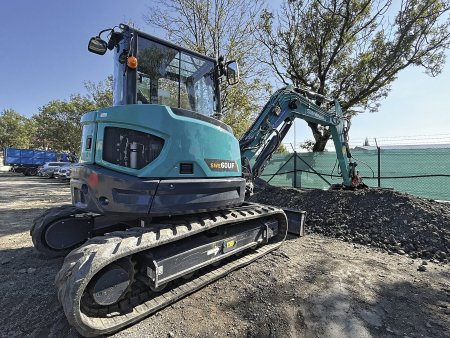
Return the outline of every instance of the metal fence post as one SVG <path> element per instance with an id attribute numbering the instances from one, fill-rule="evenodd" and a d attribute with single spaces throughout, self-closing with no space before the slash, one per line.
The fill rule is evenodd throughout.
<path id="1" fill-rule="evenodd" d="M 378 171 L 378 188 L 382 187 L 381 186 L 381 174 L 380 170 L 381 166 L 380 161 L 381 163 L 380 148 L 378 145 L 376 138 L 375 137 L 375 141 L 377 149 L 377 153 Z"/>
<path id="2" fill-rule="evenodd" d="M 297 188 L 297 154 L 295 150 L 294 153 L 294 188 Z"/>
<path id="3" fill-rule="evenodd" d="M 381 165 L 380 164 L 381 160 L 380 151 L 380 147 L 377 147 L 378 151 L 378 186 L 380 189 L 381 185 L 381 173 L 380 169 Z"/>

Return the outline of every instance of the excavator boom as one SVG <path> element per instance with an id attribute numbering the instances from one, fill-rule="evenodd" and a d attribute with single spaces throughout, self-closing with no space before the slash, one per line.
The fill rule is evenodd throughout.
<path id="1" fill-rule="evenodd" d="M 239 142 L 242 160 L 244 168 L 243 173 L 252 174 L 246 178 L 248 182 L 261 175 L 262 171 L 281 142 L 286 135 L 293 122 L 297 117 L 308 122 L 317 123 L 330 129 L 342 175 L 344 187 L 350 188 L 354 185 L 353 178 L 355 165 L 352 161 L 347 139 L 347 119 L 344 115 L 337 100 L 330 100 L 319 94 L 311 92 L 289 85 L 275 92 L 262 110 L 257 118 L 248 130 L 241 138 Z M 249 164 L 251 159 L 255 159 L 253 167 L 249 169 Z"/>

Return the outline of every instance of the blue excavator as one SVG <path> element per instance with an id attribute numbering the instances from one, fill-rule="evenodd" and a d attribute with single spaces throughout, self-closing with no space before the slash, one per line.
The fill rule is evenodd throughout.
<path id="1" fill-rule="evenodd" d="M 231 86 L 240 79 L 237 62 L 207 57 L 121 24 L 117 27 L 103 31 L 89 40 L 88 51 L 102 55 L 109 49 L 114 55 L 114 106 L 85 114 L 82 118 L 81 156 L 71 175 L 72 204 L 50 209 L 34 220 L 31 230 L 32 241 L 38 251 L 48 256 L 65 256 L 64 264 L 56 277 L 58 297 L 69 322 L 85 337 L 115 332 L 153 313 L 238 268 L 247 264 L 279 247 L 285 239 L 288 229 L 288 219 L 284 210 L 270 206 L 245 202 L 245 196 L 252 194 L 254 181 L 260 174 L 296 118 L 330 127 L 343 179 L 342 187 L 351 189 L 361 184 L 348 150 L 346 121 L 338 102 L 299 88 L 288 86 L 274 93 L 250 128 L 238 142 L 229 126 L 221 122 L 220 87 L 224 80 Z"/>

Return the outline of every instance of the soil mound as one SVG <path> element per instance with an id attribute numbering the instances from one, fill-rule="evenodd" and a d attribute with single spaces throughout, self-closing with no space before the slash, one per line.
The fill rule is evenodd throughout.
<path id="1" fill-rule="evenodd" d="M 335 190 L 301 190 L 290 188 L 274 187 L 258 179 L 255 186 L 255 194 L 247 200 L 286 208 L 292 208 L 307 211 L 306 231 L 325 235 L 347 241 L 376 247 L 391 253 L 406 254 L 413 258 L 422 258 L 447 263 L 450 259 L 450 204 L 423 199 L 391 190 L 371 188 L 353 191 Z"/>

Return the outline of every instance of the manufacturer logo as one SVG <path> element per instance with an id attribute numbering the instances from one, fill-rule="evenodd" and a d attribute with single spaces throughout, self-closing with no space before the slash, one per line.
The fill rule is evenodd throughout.
<path id="1" fill-rule="evenodd" d="M 205 159 L 205 161 L 210 169 L 213 171 L 218 171 L 237 172 L 238 170 L 237 165 L 235 161 L 228 160 L 210 159 Z"/>

